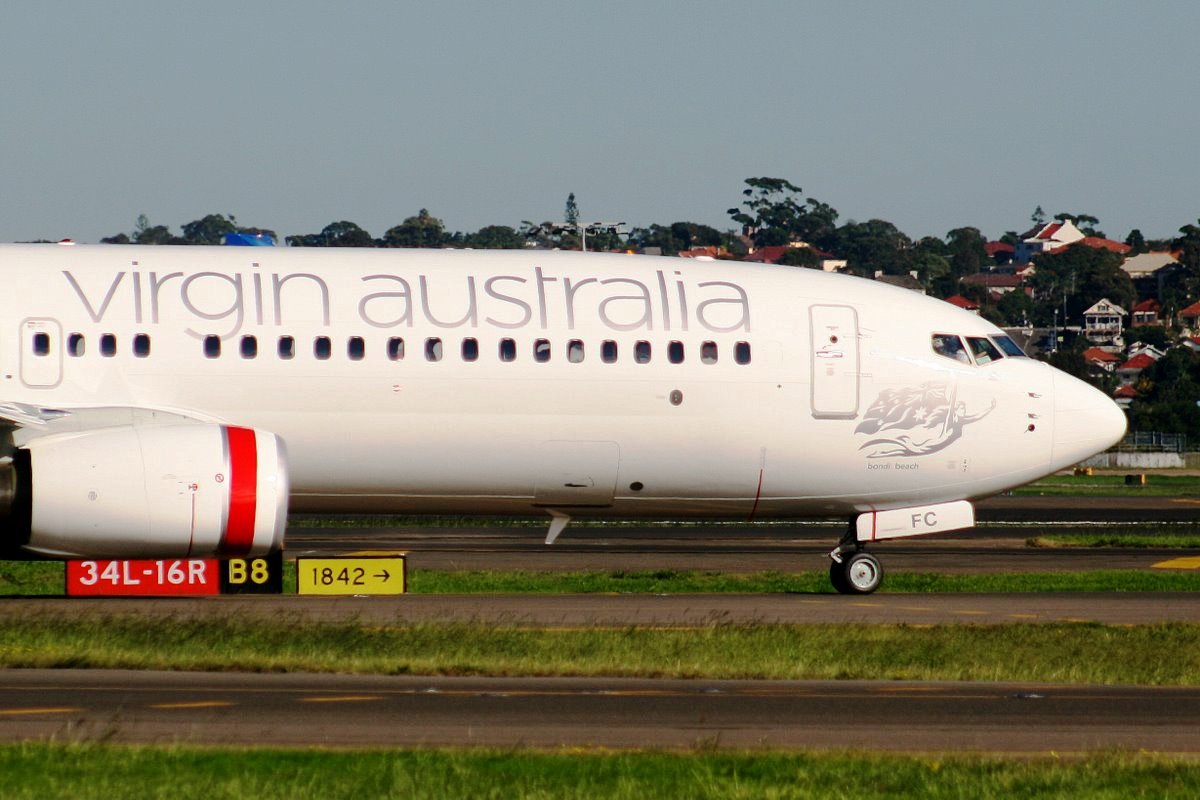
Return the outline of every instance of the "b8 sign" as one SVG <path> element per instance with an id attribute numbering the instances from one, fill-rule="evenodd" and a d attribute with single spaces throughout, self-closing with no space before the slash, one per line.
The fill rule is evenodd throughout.
<path id="1" fill-rule="evenodd" d="M 246 559 L 230 559 L 222 562 L 220 585 L 220 594 L 282 594 L 282 551 L 276 551 L 265 556 Z"/>

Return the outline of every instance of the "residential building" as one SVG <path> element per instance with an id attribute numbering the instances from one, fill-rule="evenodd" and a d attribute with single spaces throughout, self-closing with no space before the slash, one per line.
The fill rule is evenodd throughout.
<path id="1" fill-rule="evenodd" d="M 1091 307 L 1083 312 L 1085 323 L 1085 335 L 1089 341 L 1097 342 L 1113 340 L 1121 336 L 1123 329 L 1123 320 L 1127 313 L 1124 309 L 1104 297 Z"/>
<path id="2" fill-rule="evenodd" d="M 1131 326 L 1160 326 L 1164 323 L 1160 318 L 1161 306 L 1157 300 L 1151 298 L 1138 303 L 1133 307 L 1131 315 Z"/>
<path id="3" fill-rule="evenodd" d="M 1072 220 L 1068 219 L 1061 222 L 1055 222 L 1047 224 L 1017 244 L 1015 248 L 1013 259 L 1017 264 L 1026 264 L 1038 254 L 1084 239 L 1085 235 L 1074 224 Z"/>

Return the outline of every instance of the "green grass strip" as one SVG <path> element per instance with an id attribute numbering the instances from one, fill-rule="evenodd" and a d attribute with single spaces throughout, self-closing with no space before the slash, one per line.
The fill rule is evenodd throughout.
<path id="1" fill-rule="evenodd" d="M 1055 533 L 1026 539 L 1026 544 L 1031 547 L 1056 548 L 1088 548 L 1173 549 L 1193 549 L 1200 550 L 1200 535 L 1163 535 L 1128 533 Z"/>
<path id="2" fill-rule="evenodd" d="M 322 799 L 402 798 L 416 800 L 462 797 L 503 800 L 534 798 L 645 800 L 686 797 L 701 800 L 739 800 L 753 798 L 922 798 L 1072 798 L 1194 797 L 1200 782 L 1200 764 L 1165 757 L 1107 754 L 1078 759 L 876 755 L 863 753 L 717 753 L 467 750 L 377 750 L 355 751 L 40 744 L 0 745 L 0 791 L 7 800 L 125 800 Z"/>
<path id="3" fill-rule="evenodd" d="M 529 628 L 470 623 L 426 623 L 382 626 L 353 623 L 312 623 L 284 617 L 269 621 L 182 618 L 155 622 L 135 615 L 83 620 L 66 616 L 10 618 L 0 630 L 0 667 L 169 669 L 174 670 L 514 676 L 611 676 L 684 678 L 954 680 L 1170 685 L 1200 685 L 1200 623 L 1172 623 L 1138 626 L 1111 626 L 1086 623 L 986 625 L 709 625 L 686 628 Z"/>
<path id="4" fill-rule="evenodd" d="M 764 572 L 744 574 L 686 570 L 541 572 L 537 571 L 455 571 L 409 570 L 408 591 L 419 594 L 524 593 L 528 594 L 625 593 L 674 594 L 711 593 L 833 593 L 826 570 L 794 573 Z M 1100 592 L 1157 592 L 1200 591 L 1200 570 L 1113 570 L 1080 572 L 953 574 L 888 572 L 881 593 Z M 64 590 L 63 565 L 55 562 L 0 562 L 0 596 L 61 596 Z M 295 593 L 295 564 L 284 566 L 284 594 Z"/>
<path id="5" fill-rule="evenodd" d="M 1182 475 L 1146 474 L 1146 484 L 1135 483 L 1127 485 L 1124 474 L 1140 474 L 1142 470 L 1131 468 L 1119 474 L 1088 475 L 1052 475 L 1013 490 L 1012 494 L 1022 496 L 1054 495 L 1059 496 L 1152 496 L 1156 497 L 1200 495 L 1200 476 Z"/>

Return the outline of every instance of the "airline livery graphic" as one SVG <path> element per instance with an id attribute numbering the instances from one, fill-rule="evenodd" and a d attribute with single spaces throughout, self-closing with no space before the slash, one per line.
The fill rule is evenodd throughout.
<path id="1" fill-rule="evenodd" d="M 859 447 L 860 451 L 870 449 L 867 458 L 912 457 L 928 455 L 948 447 L 962 436 L 964 427 L 985 417 L 996 407 L 996 400 L 992 400 L 991 406 L 982 412 L 968 414 L 965 402 L 957 400 L 957 386 L 952 388 L 943 383 L 924 383 L 919 388 L 888 389 L 883 391 L 867 411 L 862 422 L 855 429 L 856 434 L 887 434 L 868 441 Z"/>

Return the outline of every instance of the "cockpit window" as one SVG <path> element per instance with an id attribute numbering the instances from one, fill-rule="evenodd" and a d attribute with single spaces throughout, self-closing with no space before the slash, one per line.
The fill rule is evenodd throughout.
<path id="1" fill-rule="evenodd" d="M 992 342 L 986 338 L 978 337 L 968 337 L 968 342 L 976 361 L 980 365 L 984 365 L 1003 358 L 1002 354 Z"/>
<path id="2" fill-rule="evenodd" d="M 970 359 L 960 337 L 956 335 L 935 333 L 931 338 L 932 350 L 941 356 L 955 360 L 965 364 L 970 364 Z"/>
<path id="3" fill-rule="evenodd" d="M 1008 357 L 1028 357 L 1021 349 L 1009 336 L 992 336 L 992 340 Z"/>

